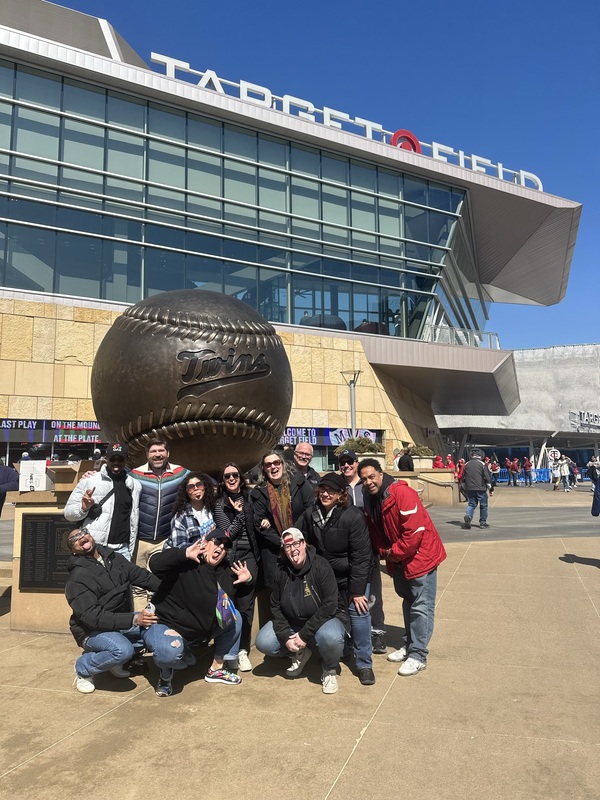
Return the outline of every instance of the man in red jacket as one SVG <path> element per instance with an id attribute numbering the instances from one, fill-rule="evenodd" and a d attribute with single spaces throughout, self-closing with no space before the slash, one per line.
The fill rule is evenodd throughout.
<path id="1" fill-rule="evenodd" d="M 405 645 L 387 656 L 389 661 L 401 663 L 399 674 L 403 676 L 413 675 L 426 668 L 429 642 L 433 633 L 435 604 L 437 585 L 437 567 L 446 557 L 445 549 L 432 521 L 415 491 L 404 481 L 396 481 L 389 475 L 385 474 L 377 460 L 366 458 L 359 463 L 359 473 L 365 492 L 364 509 L 367 515 L 372 541 L 381 559 L 385 558 L 388 571 L 393 579 L 395 591 L 403 600 L 403 611 L 405 630 Z"/>

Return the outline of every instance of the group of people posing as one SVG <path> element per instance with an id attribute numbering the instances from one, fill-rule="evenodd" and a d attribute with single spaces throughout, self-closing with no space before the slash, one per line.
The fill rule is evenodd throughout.
<path id="1" fill-rule="evenodd" d="M 360 684 L 375 684 L 372 653 L 385 653 L 405 677 L 425 669 L 434 618 L 437 568 L 446 556 L 443 543 L 414 489 L 384 473 L 377 459 L 359 459 L 350 449 L 339 455 L 339 471 L 321 475 L 311 468 L 312 446 L 299 443 L 289 464 L 277 450 L 263 455 L 261 480 L 250 489 L 238 465 L 228 462 L 216 477 L 170 463 L 167 443 L 157 439 L 147 443 L 147 463 L 132 470 L 126 469 L 127 447 L 120 443 L 110 445 L 100 470 L 86 473 L 70 495 L 63 514 L 77 527 L 68 535 L 69 569 L 65 592 L 72 610 L 70 628 L 83 653 L 75 662 L 75 686 L 82 694 L 95 691 L 94 677 L 105 671 L 122 678 L 147 667 L 142 653 L 151 653 L 159 672 L 156 693 L 161 698 L 172 695 L 174 673 L 195 664 L 195 646 L 214 641 L 213 659 L 204 680 L 231 686 L 241 683 L 240 672 L 251 671 L 251 632 L 256 604 L 260 626 L 254 646 L 265 655 L 285 658 L 285 677 L 298 677 L 315 651 L 321 659 L 323 693 L 337 693 L 340 659 L 352 657 Z M 402 603 L 405 629 L 404 645 L 390 653 L 386 645 L 380 566 L 383 559 Z"/>

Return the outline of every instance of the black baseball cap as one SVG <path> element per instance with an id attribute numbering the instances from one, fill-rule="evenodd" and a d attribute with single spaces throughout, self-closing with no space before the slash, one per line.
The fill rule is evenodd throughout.
<path id="1" fill-rule="evenodd" d="M 353 450 L 345 449 L 340 454 L 338 457 L 338 462 L 341 463 L 344 461 L 351 463 L 358 461 L 357 455 Z"/>

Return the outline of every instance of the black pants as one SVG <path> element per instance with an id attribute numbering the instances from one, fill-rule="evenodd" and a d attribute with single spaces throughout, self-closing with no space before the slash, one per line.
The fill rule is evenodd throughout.
<path id="1" fill-rule="evenodd" d="M 234 557 L 234 561 L 241 561 L 245 562 L 252 576 L 253 581 L 249 584 L 240 584 L 236 586 L 235 606 L 242 618 L 242 630 L 240 644 L 240 650 L 250 651 L 251 633 L 254 615 L 256 593 L 258 574 L 258 565 L 251 551 L 244 551 L 240 552 L 236 550 Z"/>
<path id="2" fill-rule="evenodd" d="M 379 560 L 377 559 L 374 564 L 371 573 L 370 580 L 371 594 L 375 599 L 374 605 L 370 608 L 372 629 L 377 630 L 385 631 L 385 624 L 382 591 L 381 569 Z"/>

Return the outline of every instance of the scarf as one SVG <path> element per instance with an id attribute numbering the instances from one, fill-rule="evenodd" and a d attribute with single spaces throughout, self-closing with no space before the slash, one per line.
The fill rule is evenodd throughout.
<path id="1" fill-rule="evenodd" d="M 282 482 L 278 488 L 267 481 L 267 485 L 269 500 L 276 530 L 281 535 L 285 530 L 293 525 L 292 508 L 289 484 Z"/>

